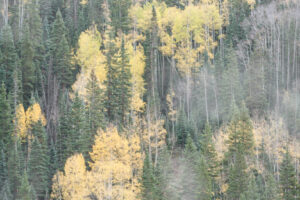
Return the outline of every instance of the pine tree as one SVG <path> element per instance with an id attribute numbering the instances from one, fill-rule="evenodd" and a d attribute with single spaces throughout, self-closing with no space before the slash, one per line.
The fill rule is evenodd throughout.
<path id="1" fill-rule="evenodd" d="M 235 161 L 232 165 L 229 172 L 229 176 L 228 185 L 229 185 L 227 193 L 229 198 L 230 199 L 235 200 L 239 200 L 241 196 L 247 189 L 248 183 L 248 176 L 246 170 L 247 170 L 247 166 L 245 158 L 243 154 L 239 153 L 238 152 L 235 156 Z"/>
<path id="2" fill-rule="evenodd" d="M 0 89 L 0 131 L 0 143 L 4 145 L 3 147 L 6 153 L 7 148 L 4 146 L 10 144 L 11 140 L 12 126 L 12 117 L 10 105 L 8 101 L 6 91 L 5 85 L 3 82 Z"/>
<path id="3" fill-rule="evenodd" d="M 0 42 L 1 55 L 0 66 L 0 80 L 2 80 L 5 84 L 7 91 L 13 91 L 14 89 L 14 73 L 16 70 L 18 66 L 18 58 L 15 47 L 11 28 L 9 25 L 5 25 L 2 29 L 1 31 Z"/>
<path id="4" fill-rule="evenodd" d="M 96 134 L 97 130 L 100 128 L 104 128 L 105 122 L 104 123 L 105 118 L 104 113 L 104 93 L 103 89 L 99 87 L 99 82 L 95 74 L 94 70 L 92 70 L 89 81 L 87 85 L 87 90 L 88 110 L 89 125 L 90 127 L 91 133 Z"/>
<path id="5" fill-rule="evenodd" d="M 120 31 L 124 33 L 127 33 L 128 29 L 129 31 L 130 19 L 128 13 L 129 10 L 131 5 L 131 1 L 129 0 L 117 0 L 113 1 L 110 1 L 109 3 L 111 14 L 111 22 L 112 26 L 114 29 L 115 33 L 117 33 Z"/>
<path id="6" fill-rule="evenodd" d="M 0 144 L 0 192 L 4 186 L 6 181 L 7 181 L 8 176 L 7 169 L 7 165 L 6 154 L 4 152 L 4 146 L 2 142 Z"/>
<path id="7" fill-rule="evenodd" d="M 52 25 L 50 39 L 51 43 L 50 45 L 51 49 L 51 53 L 53 60 L 53 71 L 56 76 L 61 83 L 63 88 L 66 87 L 70 86 L 72 84 L 73 74 L 71 67 L 70 59 L 70 51 L 67 39 L 66 38 L 67 36 L 66 29 L 60 10 L 58 10 L 56 14 L 56 18 Z"/>
<path id="8" fill-rule="evenodd" d="M 105 97 L 106 96 L 105 102 L 105 106 L 108 120 L 112 122 L 118 119 L 118 104 L 120 100 L 118 98 L 118 88 L 119 84 L 118 75 L 118 71 L 119 69 L 116 60 L 116 55 L 117 51 L 114 42 L 112 38 L 111 32 L 110 34 L 110 38 L 108 42 L 107 43 L 106 64 L 106 69 L 107 75 L 106 79 L 104 83 L 106 87 Z"/>
<path id="9" fill-rule="evenodd" d="M 83 102 L 78 95 L 77 93 L 72 104 L 70 114 L 67 120 L 70 125 L 69 129 L 65 134 L 67 133 L 65 141 L 65 150 L 67 155 L 65 156 L 68 157 L 75 153 L 73 152 L 83 153 L 86 159 L 87 158 L 89 150 L 91 149 L 92 141 L 92 137 L 90 132 L 88 128 L 88 123 L 86 114 L 86 110 L 85 106 Z"/>
<path id="10" fill-rule="evenodd" d="M 154 197 L 155 193 L 155 184 L 153 171 L 153 167 L 152 163 L 149 159 L 149 157 L 147 153 L 146 156 L 144 160 L 143 170 L 142 181 L 142 199 L 146 200 L 155 199 Z"/>
<path id="11" fill-rule="evenodd" d="M 18 192 L 17 199 L 28 200 L 36 199 L 35 198 L 34 191 L 30 184 L 28 180 L 27 172 L 25 171 L 22 176 L 20 188 L 19 187 Z"/>
<path id="12" fill-rule="evenodd" d="M 23 100 L 25 108 L 29 107 L 29 102 L 32 94 L 33 92 L 35 80 L 35 68 L 33 60 L 34 55 L 32 41 L 30 35 L 28 24 L 26 24 L 21 43 L 21 57 L 20 55 L 22 74 L 22 80 L 23 96 Z"/>
<path id="13" fill-rule="evenodd" d="M 120 58 L 118 64 L 119 69 L 119 73 L 118 80 L 119 78 L 118 97 L 119 101 L 118 106 L 120 107 L 119 110 L 119 116 L 122 123 L 123 124 L 125 123 L 126 117 L 127 112 L 130 110 L 131 90 L 131 77 L 128 54 L 127 54 L 125 49 L 124 38 L 122 38 L 122 42 L 120 52 Z"/>
<path id="14" fill-rule="evenodd" d="M 35 191 L 36 195 L 39 199 L 43 199 L 47 197 L 46 196 L 49 184 L 49 155 L 47 141 L 46 133 L 41 121 L 39 121 L 33 125 L 31 132 L 33 136 L 33 140 L 31 150 L 30 158 L 28 164 L 28 169 L 29 181 L 33 187 Z"/>
<path id="15" fill-rule="evenodd" d="M 240 198 L 240 200 L 260 200 L 259 188 L 256 181 L 256 178 L 253 173 L 250 178 L 248 186 L 247 191 L 242 194 Z"/>
<path id="16" fill-rule="evenodd" d="M 290 154 L 288 148 L 283 156 L 283 159 L 282 163 L 280 167 L 280 186 L 282 194 L 282 199 L 287 200 L 292 200 L 296 198 L 297 192 L 299 188 L 299 187 L 297 183 L 297 177 L 295 171 L 295 169 L 292 162 L 292 158 Z"/>
<path id="17" fill-rule="evenodd" d="M 244 102 L 239 112 L 235 105 L 233 117 L 229 125 L 228 131 L 229 133 L 229 138 L 227 142 L 229 146 L 229 154 L 234 155 L 232 154 L 239 153 L 243 155 L 251 154 L 253 151 L 254 144 L 253 129 L 252 124 L 247 108 L 246 109 Z"/>
<path id="18" fill-rule="evenodd" d="M 193 159 L 193 157 L 197 150 L 197 148 L 190 135 L 189 133 L 187 136 L 184 152 L 185 150 L 186 157 L 191 157 L 189 158 Z"/>
<path id="19" fill-rule="evenodd" d="M 10 185 L 11 193 L 12 193 L 14 198 L 13 199 L 17 198 L 18 190 L 21 185 L 22 175 L 23 169 L 24 171 L 24 157 L 22 153 L 20 142 L 18 140 L 14 142 L 16 143 L 14 144 L 12 144 L 9 153 L 7 167 L 8 165 L 8 181 Z"/>
<path id="20" fill-rule="evenodd" d="M 0 195 L 2 199 L 3 200 L 9 200 L 13 199 L 13 196 L 11 192 L 10 185 L 8 180 L 7 179 L 4 183 L 3 181 L 3 185 L 0 191 Z"/>
<path id="21" fill-rule="evenodd" d="M 211 126 L 207 123 L 203 132 L 203 134 L 201 138 L 200 143 L 201 154 L 203 155 L 206 160 L 208 168 L 208 172 L 211 177 L 211 178 L 215 178 L 219 175 L 220 169 L 219 162 L 217 158 L 217 154 L 213 140 L 212 129 L 211 131 Z"/>
<path id="22" fill-rule="evenodd" d="M 263 200 L 267 200 L 271 199 L 278 200 L 280 199 L 279 192 L 280 191 L 277 183 L 276 182 L 275 178 L 274 178 L 273 174 L 268 173 L 266 176 L 265 186 L 262 198 Z"/>
<path id="23" fill-rule="evenodd" d="M 45 61 L 45 57 L 46 51 L 44 44 L 45 42 L 43 36 L 43 24 L 42 19 L 39 13 L 40 11 L 41 10 L 45 8 L 42 1 L 33 0 L 29 3 L 28 7 L 29 13 L 28 18 L 28 22 L 30 30 L 30 37 L 32 41 L 33 55 L 33 59 L 35 70 L 35 77 L 34 90 L 39 92 L 37 93 L 41 94 L 42 92 L 42 88 L 41 84 L 42 74 L 43 65 Z M 43 15 L 47 13 L 46 12 L 41 14 Z"/>
<path id="24" fill-rule="evenodd" d="M 187 123 L 186 115 L 183 109 L 181 109 L 178 116 L 177 122 L 175 126 L 175 131 L 177 138 L 177 145 L 183 147 L 185 147 L 184 146 L 186 142 L 187 135 L 189 134 L 189 127 L 187 126 L 188 122 Z"/>

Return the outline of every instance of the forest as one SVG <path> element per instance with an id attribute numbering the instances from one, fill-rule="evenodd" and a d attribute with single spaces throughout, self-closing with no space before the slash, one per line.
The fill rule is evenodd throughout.
<path id="1" fill-rule="evenodd" d="M 0 200 L 300 200 L 300 0 L 0 0 Z"/>

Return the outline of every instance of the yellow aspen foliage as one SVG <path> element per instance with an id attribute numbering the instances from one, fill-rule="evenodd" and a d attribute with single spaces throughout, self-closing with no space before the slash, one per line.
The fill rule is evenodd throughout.
<path id="1" fill-rule="evenodd" d="M 89 194 L 90 194 L 86 186 L 87 177 L 87 173 L 85 165 L 85 161 L 82 155 L 83 154 L 77 154 L 67 159 L 64 169 L 64 173 L 58 172 L 56 174 L 53 178 L 53 182 L 51 198 L 54 199 L 59 199 L 58 197 L 62 196 L 64 200 L 78 200 L 89 199 Z"/>
<path id="2" fill-rule="evenodd" d="M 145 84 L 143 76 L 145 67 L 145 59 L 143 47 L 140 45 L 136 46 L 136 50 L 131 43 L 127 43 L 126 48 L 128 52 L 129 56 L 129 60 L 131 75 L 132 75 L 131 79 L 132 87 L 132 91 L 131 106 L 132 110 L 136 111 L 137 112 L 142 112 L 145 105 L 145 102 L 142 100 L 145 90 L 144 86 Z"/>
<path id="3" fill-rule="evenodd" d="M 16 109 L 16 116 L 14 122 L 16 126 L 16 135 L 20 137 L 18 138 L 21 138 L 22 142 L 23 140 L 24 142 L 27 135 L 26 118 L 25 110 L 24 109 L 23 104 L 19 104 Z"/>
<path id="4" fill-rule="evenodd" d="M 143 165 L 135 160 L 140 158 L 140 151 L 138 145 L 138 140 L 133 139 L 130 144 L 125 137 L 120 136 L 117 129 L 111 126 L 105 131 L 98 131 L 93 148 L 93 150 L 90 155 L 92 161 L 89 164 L 91 168 L 91 171 L 88 177 L 88 186 L 98 199 L 129 199 L 127 200 L 137 199 L 137 195 L 140 190 L 139 185 L 137 180 L 140 178 L 140 173 L 136 173 L 134 172 L 141 169 Z"/>
<path id="5" fill-rule="evenodd" d="M 80 3 L 82 5 L 87 5 L 88 1 L 89 0 L 81 0 Z"/>
<path id="6" fill-rule="evenodd" d="M 27 128 L 31 128 L 31 126 L 35 123 L 39 121 L 41 121 L 42 125 L 45 126 L 47 122 L 46 123 L 46 119 L 43 114 L 39 104 L 37 103 L 35 103 L 29 107 L 26 112 L 26 124 Z"/>
<path id="7" fill-rule="evenodd" d="M 106 74 L 105 65 L 106 58 L 100 50 L 101 42 L 102 44 L 102 39 L 100 34 L 95 25 L 92 26 L 92 27 L 84 32 L 82 32 L 79 38 L 78 45 L 79 47 L 77 52 L 75 58 L 82 68 L 81 74 L 78 74 L 77 79 L 73 86 L 73 90 L 77 91 L 79 94 L 84 96 L 86 92 L 85 88 L 88 81 L 89 76 L 92 70 L 94 70 L 95 74 L 101 84 L 106 78 Z"/>
<path id="8" fill-rule="evenodd" d="M 154 1 L 151 3 L 147 3 L 142 6 L 137 4 L 131 9 L 131 16 L 135 19 L 139 30 L 144 33 L 151 28 L 152 6 L 156 9 L 157 21 L 159 29 L 158 31 L 162 44 L 160 48 L 163 54 L 174 57 L 177 61 L 177 65 L 180 71 L 189 76 L 193 67 L 200 67 L 202 64 L 201 55 L 206 53 L 211 60 L 214 56 L 213 51 L 218 43 L 214 39 L 214 33 L 219 31 L 226 21 L 225 18 L 227 16 L 225 11 L 226 2 L 220 4 L 220 2 L 215 0 L 203 0 L 198 3 L 191 1 L 189 1 L 183 10 L 175 7 L 167 7 L 165 3 Z M 222 12 L 219 11 L 222 7 Z"/>
<path id="9" fill-rule="evenodd" d="M 171 90 L 170 94 L 167 95 L 166 99 L 168 107 L 169 113 L 168 111 L 168 116 L 171 122 L 172 120 L 173 122 L 176 120 L 176 116 L 177 112 L 174 105 L 173 99 L 175 96 L 175 94 L 173 90 Z"/>
<path id="10" fill-rule="evenodd" d="M 42 125 L 45 126 L 47 122 L 46 123 L 46 119 L 43 114 L 39 104 L 37 103 L 35 103 L 29 107 L 26 112 L 25 112 L 24 108 L 22 104 L 19 104 L 16 109 L 16 116 L 14 122 L 16 126 L 15 132 L 16 130 L 16 135 L 20 137 L 22 141 L 26 141 L 25 140 L 28 135 L 28 131 L 33 127 L 31 126 L 39 121 L 41 121 Z"/>
<path id="11" fill-rule="evenodd" d="M 165 144 L 165 140 L 167 132 L 164 127 L 164 120 L 162 119 L 158 120 L 154 120 L 148 123 L 146 127 L 145 131 L 143 135 L 143 140 L 146 145 L 151 145 L 151 148 L 156 149 L 158 149 L 164 146 Z"/>

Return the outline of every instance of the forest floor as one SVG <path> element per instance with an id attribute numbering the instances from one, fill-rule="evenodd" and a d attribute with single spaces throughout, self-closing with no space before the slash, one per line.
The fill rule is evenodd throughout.
<path id="1" fill-rule="evenodd" d="M 186 159 L 185 160 L 184 156 L 182 152 L 177 152 L 169 159 L 168 164 L 171 168 L 171 169 L 167 175 L 168 176 L 167 181 L 167 199 L 178 200 L 196 200 L 197 198 L 197 185 L 196 176 L 193 170 Z"/>

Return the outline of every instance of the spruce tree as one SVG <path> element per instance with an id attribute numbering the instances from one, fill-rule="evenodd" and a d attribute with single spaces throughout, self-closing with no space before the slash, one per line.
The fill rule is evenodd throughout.
<path id="1" fill-rule="evenodd" d="M 28 164 L 28 169 L 29 181 L 33 187 L 35 191 L 36 195 L 39 199 L 43 199 L 47 197 L 46 196 L 49 184 L 49 155 L 47 141 L 46 133 L 41 121 L 38 121 L 38 122 L 34 124 L 32 128 L 33 142 L 32 142 L 30 158 Z"/>
<path id="2" fill-rule="evenodd" d="M 32 94 L 33 92 L 35 80 L 35 68 L 33 59 L 34 55 L 32 41 L 30 35 L 28 24 L 26 24 L 21 43 L 21 57 L 20 55 L 22 74 L 22 78 L 23 98 L 23 103 L 25 107 L 25 109 L 29 106 L 29 102 Z"/>
<path id="3" fill-rule="evenodd" d="M 0 196 L 2 199 L 3 200 L 9 200 L 13 199 L 13 194 L 12 196 L 10 185 L 8 180 L 5 180 L 5 182 L 3 182 L 3 185 L 1 189 L 0 190 Z"/>
<path id="4" fill-rule="evenodd" d="M 280 191 L 277 183 L 272 173 L 267 173 L 266 178 L 264 190 L 262 198 L 264 200 L 268 200 L 270 199 L 274 200 L 278 200 L 280 199 L 279 192 Z"/>
<path id="5" fill-rule="evenodd" d="M 204 157 L 206 160 L 208 168 L 209 175 L 213 178 L 215 178 L 219 175 L 220 169 L 219 161 L 217 159 L 217 154 L 213 140 L 213 136 L 211 128 L 211 126 L 207 123 L 205 126 L 205 128 L 201 137 L 200 144 L 201 153 Z"/>
<path id="6" fill-rule="evenodd" d="M 7 91 L 13 91 L 14 89 L 14 73 L 16 70 L 18 66 L 18 56 L 15 48 L 12 31 L 10 26 L 9 25 L 5 25 L 2 29 L 1 31 L 0 42 L 1 55 L 0 66 L 0 80 L 4 82 L 6 87 Z"/>
<path id="7" fill-rule="evenodd" d="M 245 158 L 243 154 L 239 153 L 235 154 L 235 161 L 232 165 L 229 172 L 228 188 L 227 192 L 229 199 L 235 200 L 239 200 L 242 194 L 246 191 L 247 191 L 248 181 L 247 166 Z"/>
<path id="8" fill-rule="evenodd" d="M 11 145 L 8 158 L 8 165 L 7 163 L 8 169 L 8 181 L 10 185 L 11 193 L 12 193 L 14 198 L 13 199 L 17 198 L 18 190 L 21 185 L 22 173 L 24 169 L 24 158 L 23 153 L 21 149 L 20 141 L 16 140 L 14 144 Z"/>
<path id="9" fill-rule="evenodd" d="M 181 147 L 185 147 L 184 146 L 186 142 L 186 139 L 188 135 L 190 132 L 188 125 L 187 118 L 186 120 L 186 115 L 183 109 L 181 109 L 178 116 L 177 122 L 175 126 L 175 131 L 177 139 L 177 145 Z"/>
<path id="10" fill-rule="evenodd" d="M 128 14 L 128 12 L 131 6 L 131 1 L 129 0 L 116 0 L 114 1 L 110 1 L 109 3 L 111 14 L 111 22 L 112 26 L 114 29 L 115 33 L 117 33 L 120 31 L 126 34 L 129 29 L 130 22 L 130 18 Z"/>
<path id="11" fill-rule="evenodd" d="M 155 190 L 154 180 L 153 167 L 151 162 L 150 162 L 148 154 L 146 154 L 146 156 L 144 160 L 143 170 L 142 181 L 142 199 L 147 200 L 154 199 L 154 188 Z"/>
<path id="12" fill-rule="evenodd" d="M 94 72 L 94 70 L 92 70 L 87 86 L 87 93 L 88 107 L 88 111 L 89 127 L 91 131 L 92 134 L 96 134 L 98 128 L 104 128 L 105 122 L 104 123 L 105 118 L 104 113 L 104 92 L 102 88 L 100 88 L 99 84 L 100 84 Z"/>
<path id="13" fill-rule="evenodd" d="M 70 126 L 68 131 L 67 129 L 65 133 L 62 134 L 66 134 L 65 141 L 65 147 L 66 149 L 64 150 L 66 154 L 65 158 L 67 158 L 75 153 L 75 152 L 82 153 L 85 157 L 87 160 L 88 153 L 90 150 L 92 143 L 92 139 L 91 134 L 88 128 L 88 123 L 86 114 L 86 110 L 85 106 L 83 102 L 78 95 L 79 94 L 76 94 L 73 102 L 71 108 L 70 113 L 67 120 Z"/>
<path id="14" fill-rule="evenodd" d="M 259 191 L 259 188 L 257 184 L 255 175 L 253 174 L 252 174 L 249 181 L 247 191 L 244 192 L 241 196 L 240 200 L 259 200 L 261 199 Z"/>
<path id="15" fill-rule="evenodd" d="M 239 153 L 243 155 L 248 155 L 252 153 L 253 153 L 254 142 L 253 131 L 252 123 L 246 107 L 244 103 L 243 102 L 242 107 L 239 111 L 235 105 L 234 109 L 234 113 L 231 121 L 228 128 L 229 138 L 227 142 L 229 146 L 229 154 L 234 155 L 235 153 Z"/>
<path id="16" fill-rule="evenodd" d="M 122 42 L 120 52 L 120 57 L 118 64 L 119 70 L 119 74 L 118 78 L 119 80 L 118 95 L 119 103 L 118 101 L 119 111 L 119 116 L 120 120 L 124 125 L 126 118 L 127 111 L 128 113 L 130 109 L 131 91 L 131 75 L 129 63 L 129 58 L 127 53 L 126 52 L 125 48 L 124 39 L 122 39 Z"/>
<path id="17" fill-rule="evenodd" d="M 8 150 L 5 146 L 10 144 L 11 142 L 12 124 L 12 117 L 10 105 L 8 100 L 6 90 L 5 85 L 3 82 L 0 89 L 0 132 L 0 142 L 3 146 L 3 150 L 4 150 L 6 154 L 7 149 Z"/>
<path id="18" fill-rule="evenodd" d="M 20 200 L 18 199 L 27 200 L 32 200 L 36 198 L 34 194 L 35 194 L 33 189 L 30 184 L 28 180 L 28 176 L 26 171 L 24 171 L 24 172 L 21 179 L 21 184 L 18 190 L 18 192 L 17 199 Z"/>
<path id="19" fill-rule="evenodd" d="M 106 69 L 107 75 L 106 79 L 104 83 L 106 87 L 105 97 L 106 96 L 105 102 L 105 106 L 107 114 L 107 117 L 110 122 L 116 121 L 118 118 L 118 104 L 120 100 L 118 98 L 118 88 L 119 84 L 118 75 L 118 71 L 119 69 L 117 64 L 116 57 L 117 50 L 115 46 L 114 42 L 112 38 L 112 33 L 110 33 L 110 38 L 107 44 L 106 63 Z"/>
<path id="20" fill-rule="evenodd" d="M 295 172 L 295 169 L 292 162 L 292 158 L 290 154 L 288 148 L 283 156 L 283 160 L 282 163 L 280 167 L 280 186 L 282 195 L 282 199 L 286 200 L 290 200 L 297 199 L 297 192 L 299 188 L 299 186 L 297 183 L 297 176 Z"/>
<path id="21" fill-rule="evenodd" d="M 7 165 L 6 154 L 4 152 L 4 147 L 2 141 L 0 144 L 0 192 L 1 190 L 4 186 L 6 181 L 7 181 L 8 176 L 7 169 Z"/>
<path id="22" fill-rule="evenodd" d="M 51 53 L 53 60 L 53 71 L 57 78 L 61 83 L 63 89 L 64 88 L 69 86 L 72 84 L 73 74 L 70 61 L 71 59 L 70 50 L 67 39 L 67 33 L 62 16 L 62 15 L 59 9 L 56 14 L 56 18 L 52 25 L 50 39 L 50 43 Z"/>

